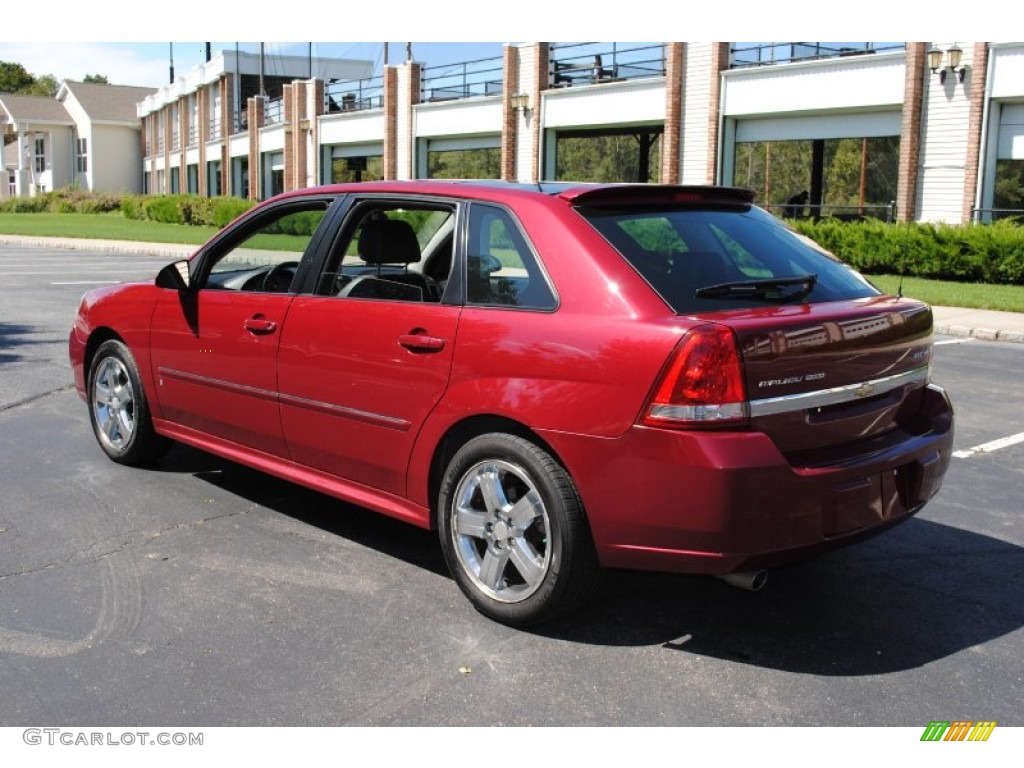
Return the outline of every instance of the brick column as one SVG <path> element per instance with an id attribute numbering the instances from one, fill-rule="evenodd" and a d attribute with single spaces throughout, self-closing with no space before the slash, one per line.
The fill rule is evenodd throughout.
<path id="1" fill-rule="evenodd" d="M 540 166 L 541 154 L 542 92 L 549 87 L 550 49 L 550 42 L 539 42 L 534 45 L 534 67 L 530 81 L 529 93 L 532 116 L 531 181 L 536 182 L 541 180 L 542 174 Z"/>
<path id="2" fill-rule="evenodd" d="M 510 101 L 512 96 L 517 90 L 519 66 L 518 49 L 506 43 L 503 49 L 502 121 L 501 154 L 500 177 L 502 181 L 516 181 L 516 155 L 518 124 L 518 113 L 512 107 Z"/>
<path id="3" fill-rule="evenodd" d="M 179 97 L 178 102 L 179 134 L 179 189 L 182 194 L 187 193 L 187 169 L 186 152 L 188 145 L 188 126 L 189 116 L 187 106 L 187 98 L 183 98 Z"/>
<path id="4" fill-rule="evenodd" d="M 304 158 L 299 159 L 295 139 L 299 123 L 301 119 L 301 109 L 298 103 L 302 90 L 301 84 L 297 82 L 283 85 L 282 108 L 283 127 L 285 134 L 283 150 L 284 168 L 284 191 L 291 191 L 297 188 L 298 166 Z"/>
<path id="5" fill-rule="evenodd" d="M 974 44 L 972 65 L 968 72 L 965 86 L 969 91 L 970 107 L 965 168 L 962 221 L 967 222 L 971 221 L 971 213 L 976 196 L 979 172 L 982 161 L 980 154 L 982 142 L 982 128 L 987 82 L 988 42 L 978 42 Z"/>
<path id="6" fill-rule="evenodd" d="M 170 192 L 171 184 L 170 180 L 171 170 L 170 157 L 171 159 L 171 148 L 173 143 L 171 111 L 170 105 L 163 107 L 163 114 L 160 119 L 164 120 L 164 179 L 163 188 L 157 193 L 162 194 L 166 194 Z"/>
<path id="7" fill-rule="evenodd" d="M 383 99 L 384 117 L 385 123 L 382 162 L 382 172 L 384 180 L 392 180 L 397 178 L 397 113 L 398 69 L 393 66 L 386 66 L 384 70 Z"/>
<path id="8" fill-rule="evenodd" d="M 683 101 L 684 97 L 683 82 L 685 48 L 683 42 L 668 42 L 666 46 L 666 101 L 664 129 L 662 139 L 660 182 L 666 184 L 678 184 L 680 180 L 680 155 L 682 128 Z"/>
<path id="9" fill-rule="evenodd" d="M 233 117 L 234 104 L 233 81 L 233 76 L 229 74 L 221 75 L 217 86 L 220 90 L 220 123 L 222 194 L 226 196 L 233 194 L 233 184 L 229 144 L 230 136 L 234 132 Z"/>
<path id="10" fill-rule="evenodd" d="M 906 66 L 899 156 L 897 198 L 897 219 L 901 221 L 914 221 L 916 214 L 916 202 L 920 168 L 921 138 L 925 88 L 927 45 L 923 42 L 907 42 L 905 56 Z"/>
<path id="11" fill-rule="evenodd" d="M 209 97 L 207 88 L 203 87 L 198 89 L 196 93 L 198 112 L 198 152 L 199 156 L 198 169 L 198 194 L 205 197 L 208 191 L 207 178 L 207 168 L 206 145 L 209 138 L 209 116 Z"/>
<path id="12" fill-rule="evenodd" d="M 710 76 L 712 78 L 710 90 L 708 128 L 708 152 L 706 184 L 715 184 L 717 179 L 718 161 L 719 156 L 722 77 L 721 72 L 729 68 L 730 58 L 730 44 L 726 42 L 718 42 L 713 44 L 711 57 Z"/>
<path id="13" fill-rule="evenodd" d="M 265 105 L 265 98 L 260 96 L 248 98 L 247 108 L 249 147 L 249 192 L 248 199 L 255 200 L 261 199 L 262 187 L 262 170 L 260 152 L 260 129 L 263 125 Z"/>

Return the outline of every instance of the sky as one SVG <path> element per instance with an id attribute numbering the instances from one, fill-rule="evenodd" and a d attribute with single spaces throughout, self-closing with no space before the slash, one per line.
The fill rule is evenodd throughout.
<path id="1" fill-rule="evenodd" d="M 104 0 L 101 11 L 84 14 L 56 13 L 41 25 L 31 4 L 10 2 L 0 15 L 0 61 L 18 62 L 35 75 L 52 74 L 58 79 L 81 79 L 87 74 L 104 74 L 112 83 L 156 87 L 169 83 L 169 42 L 130 42 L 132 37 L 189 37 L 202 30 L 208 35 L 256 40 L 271 35 L 293 40 L 321 36 L 399 37 L 413 40 L 413 58 L 429 66 L 500 56 L 503 42 L 522 40 L 599 40 L 634 41 L 655 38 L 682 40 L 752 40 L 767 37 L 831 40 L 841 38 L 899 40 L 924 39 L 999 40 L 997 14 L 966 14 L 958 0 L 929 0 L 927 16 L 887 0 L 860 0 L 855 4 L 805 4 L 797 14 L 779 10 L 791 7 L 761 0 L 729 0 L 727 4 L 646 2 L 632 4 L 618 0 L 589 0 L 585 3 L 559 3 L 548 0 L 513 0 L 500 14 L 499 0 L 448 0 L 434 5 L 417 0 L 377 0 L 373 2 L 303 1 L 300 12 L 268 16 L 257 11 L 239 14 L 238 7 L 201 0 L 175 0 L 173 14 L 157 15 L 158 4 L 126 0 Z M 315 56 L 357 58 L 382 64 L 383 42 L 313 42 Z M 204 42 L 173 42 L 175 74 L 181 76 L 203 61 Z M 269 54 L 307 55 L 308 42 L 267 43 Z M 389 45 L 389 63 L 405 61 L 405 42 Z M 233 50 L 236 42 L 212 42 L 213 50 Z M 259 42 L 238 43 L 241 50 L 259 52 Z M 475 42 L 497 38 L 502 42 Z"/>
<path id="2" fill-rule="evenodd" d="M 153 87 L 161 87 L 169 82 L 169 61 L 172 50 L 176 77 L 184 75 L 204 61 L 205 42 L 142 43 L 124 42 L 70 42 L 57 44 L 32 42 L 0 42 L 0 61 L 21 63 L 33 75 L 53 74 L 57 80 L 82 80 L 86 74 L 103 74 L 114 84 Z M 412 47 L 413 58 L 428 65 L 442 64 L 501 56 L 503 43 L 499 42 L 413 42 Z M 313 42 L 313 57 L 351 58 L 374 61 L 376 74 L 382 69 L 384 42 Z M 307 56 L 310 43 L 267 42 L 265 46 L 267 56 L 284 55 Z M 388 43 L 389 63 L 400 63 L 406 59 L 406 42 Z M 238 42 L 239 51 L 259 53 L 259 42 Z M 236 42 L 211 42 L 212 51 L 234 50 Z"/>

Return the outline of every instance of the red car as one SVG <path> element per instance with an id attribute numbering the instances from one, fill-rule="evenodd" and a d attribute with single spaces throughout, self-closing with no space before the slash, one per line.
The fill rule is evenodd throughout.
<path id="1" fill-rule="evenodd" d="M 437 532 L 454 579 L 478 609 L 498 621 L 521 626 L 552 619 L 593 594 L 602 567 L 717 574 L 756 588 L 764 569 L 875 533 L 916 513 L 938 490 L 950 460 L 954 413 L 944 391 L 930 383 L 932 316 L 927 304 L 883 294 L 848 267 L 753 204 L 751 192 L 727 188 L 422 181 L 343 185 L 298 191 L 269 200 L 224 229 L 190 259 L 167 266 L 153 282 L 103 287 L 84 296 L 70 336 L 70 359 L 100 446 L 114 461 L 135 465 L 157 460 L 173 439 Z"/>

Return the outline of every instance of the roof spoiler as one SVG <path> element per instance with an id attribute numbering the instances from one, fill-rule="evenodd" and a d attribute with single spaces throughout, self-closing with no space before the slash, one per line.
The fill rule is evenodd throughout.
<path id="1" fill-rule="evenodd" d="M 601 207 L 627 204 L 670 203 L 748 205 L 754 202 L 755 192 L 743 188 L 719 186 L 695 186 L 640 184 L 623 184 L 594 187 L 583 186 L 568 188 L 557 196 L 579 207 L 583 205 Z"/>

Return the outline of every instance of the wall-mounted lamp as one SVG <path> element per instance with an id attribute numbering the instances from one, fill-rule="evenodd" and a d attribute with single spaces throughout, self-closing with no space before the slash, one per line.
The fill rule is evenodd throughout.
<path id="1" fill-rule="evenodd" d="M 529 104 L 530 98 L 528 93 L 516 93 L 510 96 L 510 105 L 513 110 L 522 112 L 527 117 L 530 113 L 530 108 Z"/>
<path id="2" fill-rule="evenodd" d="M 937 70 L 939 73 L 940 83 L 944 84 L 947 76 L 947 71 L 952 71 L 957 73 L 958 81 L 963 84 L 966 72 L 966 67 L 960 67 L 963 51 L 959 46 L 955 44 L 948 51 L 949 65 L 948 69 L 942 66 L 943 51 L 938 48 L 933 48 L 928 51 L 928 65 L 934 75 Z"/>

